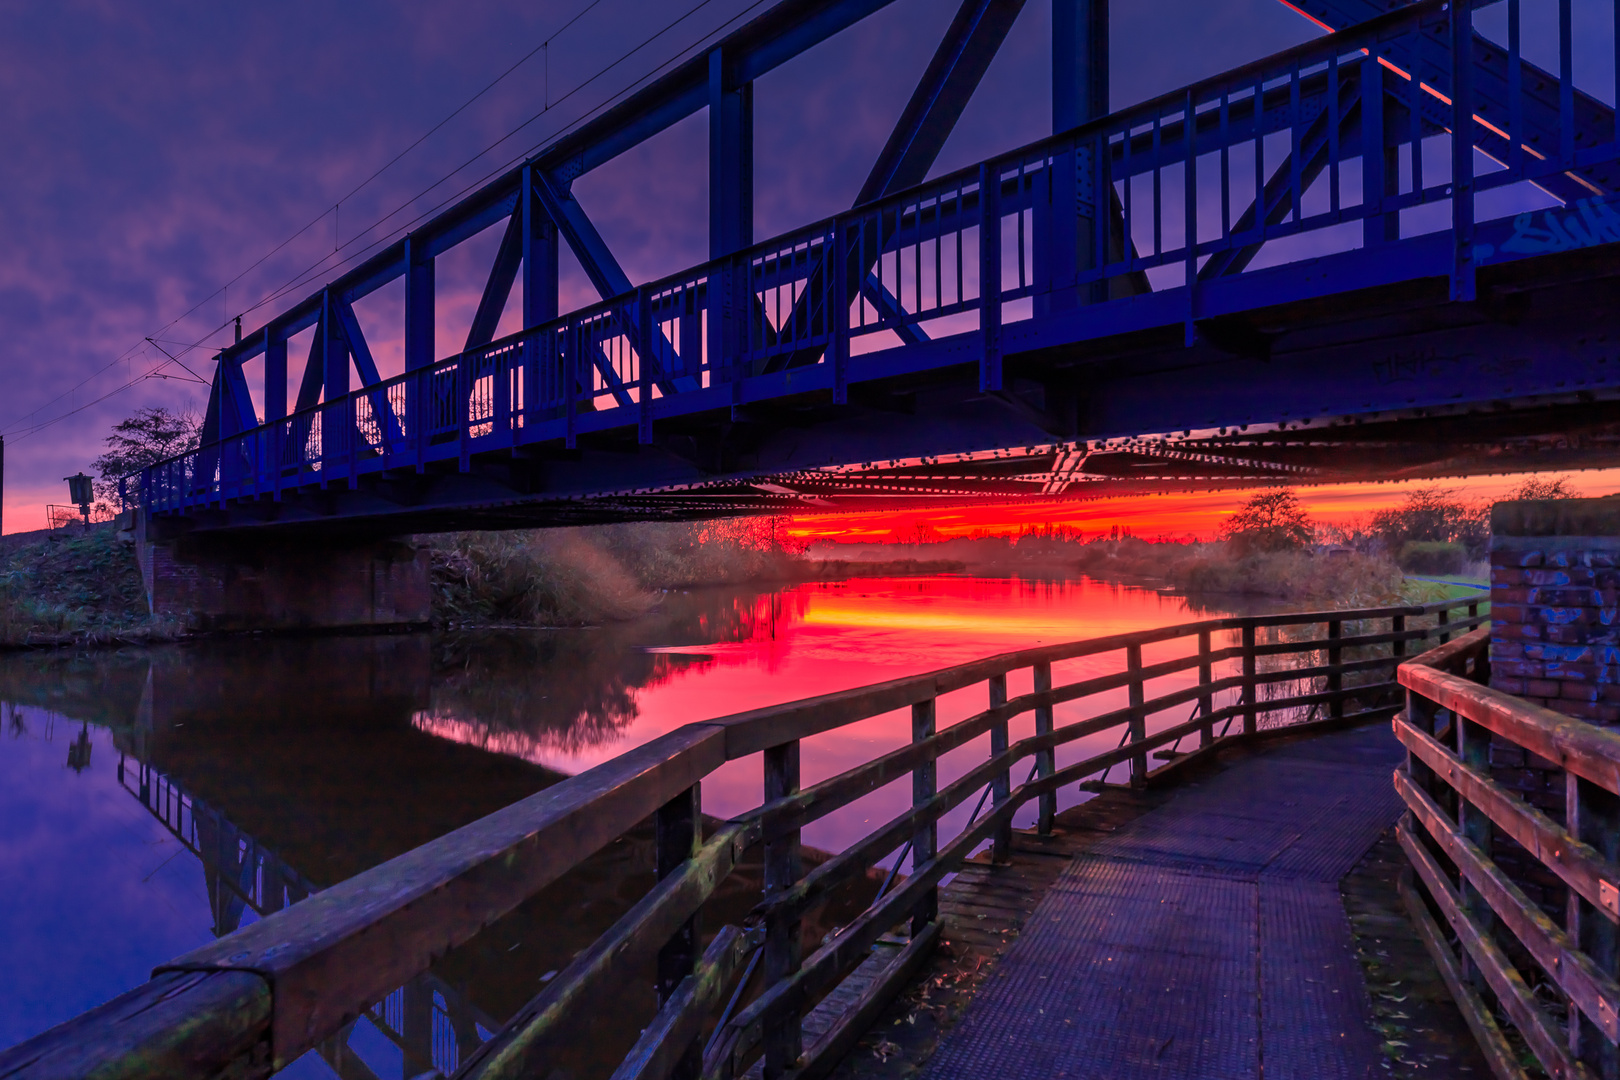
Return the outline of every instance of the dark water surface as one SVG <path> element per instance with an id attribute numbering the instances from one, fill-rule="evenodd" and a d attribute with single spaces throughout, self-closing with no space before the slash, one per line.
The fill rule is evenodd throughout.
<path id="1" fill-rule="evenodd" d="M 1180 597 L 1082 580 L 932 577 L 807 584 L 777 591 L 715 590 L 666 594 L 657 614 L 635 622 L 587 630 L 300 639 L 248 638 L 122 652 L 9 654 L 0 660 L 0 966 L 9 974 L 0 1012 L 0 1047 L 12 1045 L 144 981 L 155 965 L 688 722 L 929 670 L 1013 649 L 1176 623 L 1207 615 Z M 286 1072 L 328 1078 L 346 1057 L 385 1078 L 452 1066 L 640 897 L 652 881 L 651 834 L 645 829 L 626 837 L 394 994 L 344 1036 Z M 805 741 L 803 779 L 811 783 L 909 740 L 909 714 L 893 714 Z M 805 829 L 806 844 L 833 852 L 905 808 L 910 783 L 889 787 Z M 722 818 L 756 806 L 762 788 L 758 761 L 732 762 L 703 783 L 704 812 Z M 602 1021 L 595 1042 L 621 1056 L 654 1009 L 649 973 L 647 992 Z M 704 914 L 709 929 L 740 919 L 758 899 L 759 874 L 744 867 Z M 856 889 L 806 928 L 811 943 L 866 902 Z M 984 707 L 966 692 L 940 700 L 941 725 Z M 983 758 L 977 741 L 942 762 L 942 784 Z M 1067 749 L 1071 760 L 1103 748 L 1083 740 Z M 1056 674 L 1060 682 L 1091 670 L 1081 660 Z M 1107 698 L 1086 704 L 1088 713 L 1118 706 Z"/>

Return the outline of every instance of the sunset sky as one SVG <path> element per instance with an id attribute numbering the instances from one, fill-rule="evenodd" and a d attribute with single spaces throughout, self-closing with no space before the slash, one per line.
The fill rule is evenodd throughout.
<path id="1" fill-rule="evenodd" d="M 1252 496 L 1253 491 L 1229 490 L 1083 502 L 1003 504 L 910 512 L 848 513 L 804 516 L 795 519 L 789 533 L 805 539 L 850 542 L 904 541 L 915 537 L 918 523 L 924 523 L 947 538 L 978 533 L 1013 534 L 1049 524 L 1074 527 L 1087 536 L 1109 531 L 1115 524 L 1141 538 L 1212 538 L 1223 518 Z M 1418 483 L 1328 485 L 1296 489 L 1301 502 L 1316 523 L 1342 525 L 1400 503 L 1414 490 L 1431 486 L 1451 490 L 1460 500 L 1487 502 L 1502 498 L 1525 481 L 1525 476 L 1489 476 Z M 1620 468 L 1548 475 L 1569 476 L 1568 486 L 1584 496 L 1596 497 L 1620 492 Z"/>

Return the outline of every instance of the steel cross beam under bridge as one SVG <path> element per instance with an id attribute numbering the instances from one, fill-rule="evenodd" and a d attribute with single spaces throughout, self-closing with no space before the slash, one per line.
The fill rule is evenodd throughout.
<path id="1" fill-rule="evenodd" d="M 882 6 L 887 0 L 788 0 L 221 353 L 200 450 L 142 472 L 138 498 L 160 530 L 306 529 L 374 534 L 925 502 L 976 496 L 1056 498 L 1181 487 L 1426 476 L 1620 463 L 1620 357 L 1614 353 L 1620 249 L 1620 151 L 1610 88 L 1577 84 L 1569 3 L 1560 5 L 1558 71 L 1525 60 L 1520 3 L 1426 1 L 1376 15 L 1369 0 L 1301 0 L 1296 6 L 1335 33 L 1119 112 L 1106 113 L 1107 23 L 1104 0 L 1054 0 L 1054 137 L 923 182 L 1023 0 L 965 0 L 851 211 L 762 243 L 752 243 L 752 80 Z M 623 274 L 568 188 L 571 179 L 704 106 L 711 112 L 711 261 L 676 275 L 636 285 Z M 433 256 L 503 220 L 506 229 L 463 353 L 433 361 Z M 381 379 L 351 302 L 399 276 L 406 280 L 404 374 Z M 556 253 L 567 242 L 605 299 L 566 316 L 556 313 Z M 288 337 L 315 327 L 295 407 L 286 404 Z M 525 331 L 490 340 L 520 275 Z M 266 420 L 255 415 L 241 364 L 264 357 Z M 1487 16 L 1507 25 L 1500 43 L 1479 31 Z"/>

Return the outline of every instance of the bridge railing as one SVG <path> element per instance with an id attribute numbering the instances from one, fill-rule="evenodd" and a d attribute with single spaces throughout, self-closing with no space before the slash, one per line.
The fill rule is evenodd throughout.
<path id="1" fill-rule="evenodd" d="M 1559 20 L 1560 70 L 1548 73 L 1523 58 L 1521 6 L 1425 0 L 744 250 L 659 280 L 494 343 L 316 405 L 144 471 L 142 505 L 160 512 L 356 479 L 363 473 L 468 459 L 475 452 L 626 428 L 648 443 L 655 420 L 813 391 L 844 402 L 848 382 L 976 361 L 985 389 L 1000 389 L 1003 354 L 1133 330 L 1184 325 L 1190 341 L 1204 321 L 1276 303 L 1427 276 L 1449 277 L 1454 299 L 1471 299 L 1475 269 L 1494 262 L 1620 241 L 1620 167 L 1613 110 L 1577 83 L 1571 58 L 1576 26 Z M 1340 263 L 1279 277 L 1254 270 L 1334 254 Z M 1500 48 L 1474 38 L 1475 20 L 1507 22 Z"/>
<path id="2" fill-rule="evenodd" d="M 1409 810 L 1399 833 L 1415 875 L 1404 889 L 1406 904 L 1455 999 L 1499 1076 L 1523 1076 L 1518 1048 L 1526 1047 L 1548 1076 L 1575 1078 L 1620 1075 L 1620 733 L 1553 711 L 1488 687 L 1488 627 L 1401 665 L 1398 678 L 1408 691 L 1408 708 L 1394 726 L 1410 755 L 1394 781 Z"/>
<path id="3" fill-rule="evenodd" d="M 623 1007 L 644 971 L 656 970 L 660 1008 L 614 1075 L 665 1078 L 680 1068 L 713 1077 L 740 1077 L 761 1057 L 765 1076 L 818 1076 L 839 1059 L 939 937 L 938 888 L 983 847 L 994 863 L 1010 858 L 1016 818 L 1049 832 L 1065 788 L 1154 781 L 1226 746 L 1281 731 L 1386 718 L 1401 708 L 1391 671 L 1412 649 L 1480 624 L 1477 599 L 1422 606 L 1216 619 L 1010 653 L 922 675 L 689 725 L 278 912 L 160 967 L 149 984 L 0 1055 L 0 1075 L 19 1080 L 61 1076 L 262 1076 L 328 1040 L 435 962 L 649 817 L 655 822 L 658 884 L 487 1041 L 461 1058 L 456 1077 L 541 1076 L 578 1048 L 590 1015 Z M 805 784 L 800 752 L 820 735 L 884 716 L 908 717 L 910 737 L 834 775 Z M 745 852 L 763 851 L 765 895 L 751 916 L 708 937 L 699 914 Z M 799 856 L 801 830 L 843 810 L 865 816 L 885 790 L 903 808 L 805 874 Z M 740 758 L 760 763 L 763 801 L 703 835 L 702 780 Z M 888 877 L 861 913 L 821 943 L 801 940 L 805 915 L 851 887 L 866 889 L 886 867 Z M 835 1011 L 828 995 L 850 978 L 855 1004 Z M 802 1018 L 817 1009 L 833 1010 L 808 1030 Z"/>

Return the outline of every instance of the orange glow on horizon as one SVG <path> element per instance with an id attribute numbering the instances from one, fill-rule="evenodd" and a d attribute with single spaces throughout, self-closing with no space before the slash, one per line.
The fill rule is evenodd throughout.
<path id="1" fill-rule="evenodd" d="M 858 511 L 795 515 L 786 531 L 795 538 L 811 541 L 887 543 L 915 541 L 919 524 L 944 539 L 978 535 L 1014 535 L 1050 525 L 1077 529 L 1088 539 L 1109 531 L 1116 525 L 1144 539 L 1211 539 L 1217 534 L 1222 520 L 1252 497 L 1256 489 L 1234 489 L 1218 491 L 1167 494 L 1087 501 L 1038 501 L 976 504 L 906 510 Z M 1295 489 L 1304 508 L 1317 524 L 1343 525 L 1401 503 L 1411 491 L 1433 487 L 1450 490 L 1465 501 L 1499 501 L 1531 476 L 1568 476 L 1570 487 L 1586 498 L 1620 493 L 1620 468 L 1566 473 L 1505 475 L 1439 480 L 1328 485 Z"/>

